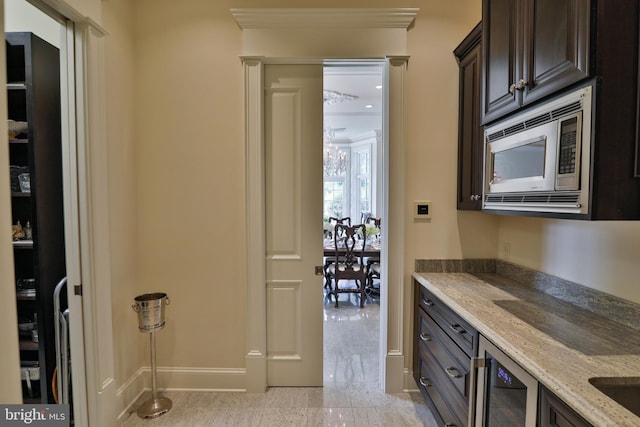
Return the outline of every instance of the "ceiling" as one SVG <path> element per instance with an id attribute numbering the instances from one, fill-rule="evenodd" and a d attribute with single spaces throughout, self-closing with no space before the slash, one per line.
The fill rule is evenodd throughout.
<path id="1" fill-rule="evenodd" d="M 374 130 L 382 130 L 383 92 L 382 88 L 383 80 L 383 64 L 356 64 L 347 64 L 325 65 L 324 70 L 324 88 L 325 92 L 324 115 L 324 128 L 334 128 L 335 142 L 350 142 L 371 134 Z M 350 98 L 354 96 L 358 98 L 337 101 L 342 98 Z M 327 101 L 328 96 L 338 102 Z M 367 104 L 373 107 L 366 108 Z"/>

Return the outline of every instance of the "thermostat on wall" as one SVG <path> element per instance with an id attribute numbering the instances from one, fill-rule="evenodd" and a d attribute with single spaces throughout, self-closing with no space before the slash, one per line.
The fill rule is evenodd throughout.
<path id="1" fill-rule="evenodd" d="M 431 201 L 414 201 L 413 208 L 413 215 L 414 219 L 419 220 L 431 220 Z"/>

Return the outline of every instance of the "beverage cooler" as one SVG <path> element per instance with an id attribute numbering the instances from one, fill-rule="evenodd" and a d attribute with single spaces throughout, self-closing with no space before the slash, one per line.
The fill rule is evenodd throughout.
<path id="1" fill-rule="evenodd" d="M 536 379 L 529 374 L 503 352 L 481 335 L 479 339 L 478 356 L 475 360 L 477 368 L 477 383 L 475 401 L 475 427 L 505 426 L 516 427 L 536 427 L 536 419 L 538 384 Z"/>

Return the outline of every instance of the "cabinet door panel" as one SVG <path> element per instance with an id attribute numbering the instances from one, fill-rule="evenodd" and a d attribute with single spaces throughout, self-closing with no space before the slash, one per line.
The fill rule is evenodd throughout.
<path id="1" fill-rule="evenodd" d="M 543 386 L 540 386 L 539 392 L 538 417 L 538 425 L 541 427 L 588 427 L 591 425 L 565 403 Z"/>
<path id="2" fill-rule="evenodd" d="M 524 80 L 528 83 L 523 92 L 523 104 L 529 103 L 563 88 L 588 76 L 588 64 L 589 0 L 531 0 L 526 3 L 524 35 Z"/>
<path id="3" fill-rule="evenodd" d="M 469 35 L 454 52 L 458 58 L 460 75 L 459 92 L 458 180 L 457 203 L 457 210 L 481 210 L 483 145 L 483 130 L 480 124 L 481 74 L 481 46 L 480 42 L 481 24 L 479 24 Z"/>
<path id="4" fill-rule="evenodd" d="M 483 124 L 488 122 L 518 108 L 519 104 L 518 93 L 509 90 L 519 74 L 520 65 L 517 58 L 518 46 L 517 32 L 518 26 L 518 15 L 517 4 L 515 0 L 484 0 L 483 5 L 483 35 L 482 33 L 484 70 L 483 77 Z"/>

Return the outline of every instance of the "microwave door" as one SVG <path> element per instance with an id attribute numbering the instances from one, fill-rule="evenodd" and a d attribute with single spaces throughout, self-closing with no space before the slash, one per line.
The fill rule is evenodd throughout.
<path id="1" fill-rule="evenodd" d="M 519 180 L 528 180 L 543 179 L 545 172 L 545 163 L 546 137 L 542 134 L 541 136 L 527 140 L 517 145 L 502 147 L 499 150 L 492 153 L 493 159 L 493 174 L 491 184 L 497 184 L 515 182 Z"/>
<path id="2" fill-rule="evenodd" d="M 491 148 L 491 166 L 489 180 L 489 193 L 540 191 L 546 191 L 553 190 L 554 182 L 548 166 L 555 157 L 555 152 L 550 150 L 550 144 L 547 134 L 541 133 L 532 138 L 520 140 L 518 144 L 495 144 Z"/>
<path id="3" fill-rule="evenodd" d="M 557 122 L 553 121 L 521 131 L 504 138 L 492 142 L 487 145 L 488 153 L 491 154 L 487 179 L 489 193 L 527 192 L 538 191 L 553 191 L 555 186 L 554 169 L 556 156 Z"/>

